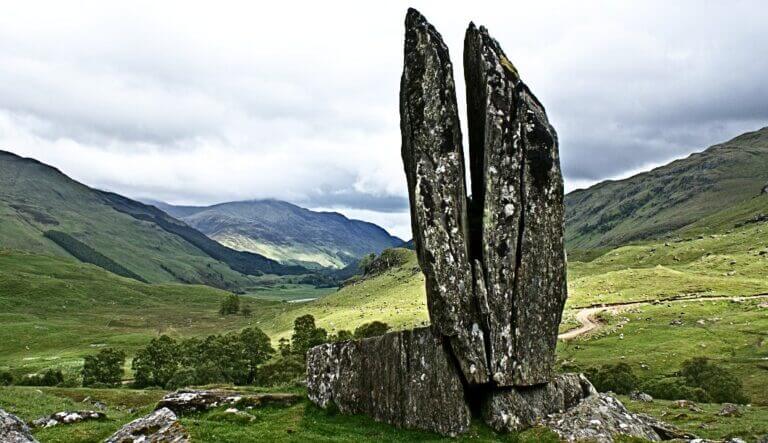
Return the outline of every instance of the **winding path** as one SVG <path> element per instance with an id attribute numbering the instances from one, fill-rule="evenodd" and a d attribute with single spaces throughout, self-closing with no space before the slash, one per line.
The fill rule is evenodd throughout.
<path id="1" fill-rule="evenodd" d="M 648 301 L 644 301 L 609 304 L 603 304 L 584 307 L 579 310 L 576 315 L 576 320 L 582 325 L 558 335 L 558 339 L 563 340 L 570 340 L 586 334 L 599 328 L 600 324 L 595 317 L 602 312 L 609 311 L 616 313 L 632 307 L 657 303 L 672 303 L 708 300 L 716 301 L 721 300 L 768 298 L 768 294 L 758 294 L 746 296 L 716 296 L 684 297 L 678 297 Z"/>

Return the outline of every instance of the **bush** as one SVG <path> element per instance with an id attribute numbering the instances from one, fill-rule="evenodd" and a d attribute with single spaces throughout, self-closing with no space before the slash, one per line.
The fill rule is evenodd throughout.
<path id="1" fill-rule="evenodd" d="M 240 308 L 240 298 L 235 294 L 229 294 L 221 303 L 219 311 L 219 315 L 233 315 L 238 313 Z"/>
<path id="2" fill-rule="evenodd" d="M 34 374 L 22 378 L 17 384 L 25 386 L 56 386 L 60 384 L 64 381 L 64 377 L 62 371 L 58 369 L 49 369 L 40 374 Z"/>
<path id="3" fill-rule="evenodd" d="M 266 363 L 259 368 L 256 379 L 256 384 L 260 386 L 273 386 L 289 384 L 301 380 L 305 377 L 306 367 L 303 358 L 299 355 L 291 355 L 279 358 Z"/>
<path id="4" fill-rule="evenodd" d="M 687 385 L 694 387 L 700 388 L 707 392 L 710 402 L 722 403 L 726 402 L 744 404 L 749 403 L 749 398 L 745 393 L 741 381 L 735 376 L 722 367 L 704 357 L 697 357 L 684 362 L 681 367 L 680 374 L 685 380 Z"/>
<path id="5" fill-rule="evenodd" d="M 666 378 L 648 380 L 641 385 L 641 390 L 655 398 L 671 400 L 689 400 L 703 402 L 708 401 L 709 397 L 706 391 L 700 388 L 696 388 L 686 385 L 684 377 L 668 377 Z"/>
<path id="6" fill-rule="evenodd" d="M 126 356 L 124 351 L 107 348 L 101 350 L 98 354 L 85 357 L 82 372 L 82 382 L 83 386 L 94 386 L 97 384 L 101 386 L 111 387 L 120 386 L 124 372 L 123 368 Z"/>
<path id="7" fill-rule="evenodd" d="M 618 394 L 628 394 L 636 388 L 639 383 L 638 379 L 633 372 L 631 366 L 626 363 L 618 363 L 611 365 L 603 365 L 600 369 L 592 368 L 586 371 L 586 375 L 598 391 L 603 392 L 611 391 Z"/>
<path id="8" fill-rule="evenodd" d="M 13 375 L 9 372 L 5 371 L 1 371 L 3 372 L 0 372 L 0 386 L 9 386 L 13 384 L 14 379 Z"/>
<path id="9" fill-rule="evenodd" d="M 354 332 L 354 338 L 358 339 L 365 338 L 380 336 L 385 334 L 390 328 L 386 323 L 378 321 L 374 321 L 372 322 L 363 324 L 356 328 Z"/>
<path id="10" fill-rule="evenodd" d="M 350 331 L 346 330 L 339 330 L 338 333 L 329 336 L 329 341 L 332 342 L 346 341 L 354 338 L 354 336 Z"/>

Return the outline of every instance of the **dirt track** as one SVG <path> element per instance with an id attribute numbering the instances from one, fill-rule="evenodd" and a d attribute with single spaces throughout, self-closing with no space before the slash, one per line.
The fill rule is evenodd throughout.
<path id="1" fill-rule="evenodd" d="M 610 311 L 616 313 L 628 308 L 644 305 L 648 305 L 654 303 L 653 301 L 644 301 L 642 302 L 632 302 L 616 304 L 586 307 L 579 310 L 576 315 L 576 319 L 582 325 L 577 328 L 570 330 L 559 335 L 558 338 L 562 340 L 569 340 L 586 334 L 599 328 L 600 324 L 594 317 L 601 312 Z M 664 303 L 671 303 L 688 302 L 706 300 L 710 300 L 714 301 L 721 300 L 741 299 L 768 298 L 768 294 L 759 294 L 755 295 L 737 297 L 733 296 L 707 296 L 687 298 L 679 298 L 660 300 L 657 302 Z"/>

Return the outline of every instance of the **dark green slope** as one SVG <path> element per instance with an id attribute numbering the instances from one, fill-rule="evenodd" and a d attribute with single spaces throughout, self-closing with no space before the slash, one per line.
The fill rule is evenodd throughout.
<path id="1" fill-rule="evenodd" d="M 748 203 L 762 192 L 768 181 L 768 127 L 757 131 L 746 133 L 726 142 L 652 170 L 620 181 L 605 181 L 587 189 L 574 191 L 566 195 L 566 244 L 572 250 L 614 246 L 651 238 L 661 238 L 675 231 L 688 228 L 706 218 L 735 206 L 759 206 L 760 202 Z"/>
<path id="2" fill-rule="evenodd" d="M 206 207 L 175 206 L 157 203 L 162 209 L 223 244 L 235 249 L 256 252 L 284 263 L 293 263 L 307 266 L 341 268 L 354 262 L 364 255 L 372 252 L 379 253 L 384 249 L 402 245 L 402 240 L 390 235 L 383 228 L 371 223 L 350 219 L 338 213 L 312 211 L 286 202 L 275 200 L 254 200 L 224 203 Z"/>
<path id="3" fill-rule="evenodd" d="M 157 209 L 115 194 L 92 189 L 71 179 L 56 169 L 35 160 L 22 158 L 11 153 L 0 151 L 0 248 L 12 249 L 64 256 L 73 256 L 83 261 L 99 265 L 115 273 L 151 282 L 169 282 L 200 283 L 221 288 L 232 289 L 252 284 L 252 278 L 244 274 L 257 275 L 264 273 L 297 273 L 299 268 L 287 268 L 258 254 L 246 254 L 223 247 L 195 230 Z"/>

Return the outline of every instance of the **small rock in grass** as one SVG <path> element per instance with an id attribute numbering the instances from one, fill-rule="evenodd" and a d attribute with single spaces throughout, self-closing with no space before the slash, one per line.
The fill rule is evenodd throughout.
<path id="1" fill-rule="evenodd" d="M 633 391 L 630 395 L 630 399 L 634 401 L 645 402 L 653 402 L 653 397 L 650 395 L 646 393 L 637 391 Z"/>
<path id="2" fill-rule="evenodd" d="M 736 416 L 737 417 L 742 415 L 740 408 L 736 405 L 731 403 L 727 403 L 723 405 L 723 407 L 718 413 L 719 416 L 730 417 Z"/>

